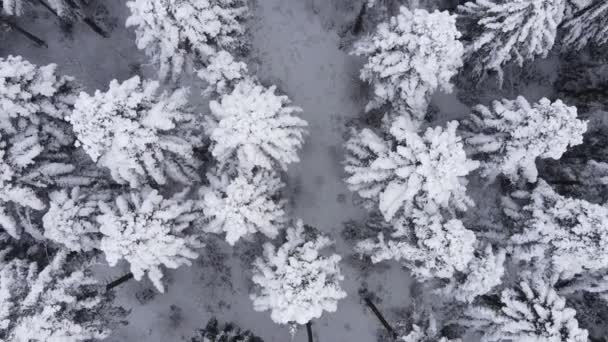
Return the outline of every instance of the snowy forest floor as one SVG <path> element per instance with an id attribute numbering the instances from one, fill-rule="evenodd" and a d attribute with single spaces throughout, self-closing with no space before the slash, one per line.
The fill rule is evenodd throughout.
<path id="1" fill-rule="evenodd" d="M 294 104 L 303 108 L 302 117 L 309 122 L 310 134 L 301 153 L 301 163 L 291 165 L 287 180 L 293 216 L 324 231 L 336 241 L 335 249 L 343 258 L 344 287 L 350 296 L 340 302 L 337 313 L 324 314 L 322 319 L 312 322 L 316 342 L 366 342 L 375 340 L 380 324 L 364 306 L 358 292 L 363 286 L 378 296 L 378 305 L 390 316 L 391 309 L 408 307 L 411 278 L 398 264 L 362 272 L 353 254 L 352 245 L 341 236 L 345 221 L 364 220 L 366 211 L 352 204 L 352 195 L 344 186 L 341 162 L 343 158 L 342 146 L 348 122 L 361 115 L 366 100 L 357 74 L 362 62 L 340 49 L 339 26 L 349 19 L 334 6 L 347 4 L 352 9 L 355 4 L 339 1 L 280 0 L 258 0 L 252 7 L 250 69 L 267 85 L 276 84 L 278 89 L 289 96 Z M 222 321 L 233 321 L 270 342 L 291 340 L 287 327 L 279 326 L 272 322 L 268 312 L 254 312 L 249 295 L 251 289 L 250 272 L 251 252 L 260 247 L 255 243 L 240 243 L 233 250 L 218 238 L 217 243 L 210 243 L 192 267 L 183 267 L 166 275 L 170 282 L 165 294 L 158 294 L 147 281 L 138 282 L 132 281 L 116 289 L 118 303 L 131 311 L 127 319 L 128 323 L 107 339 L 112 342 L 169 342 L 187 340 L 213 316 Z M 104 39 L 82 24 L 76 24 L 72 33 L 61 32 L 53 16 L 42 8 L 37 9 L 38 17 L 20 24 L 46 41 L 49 48 L 36 47 L 19 35 L 1 38 L 0 55 L 20 55 L 37 64 L 57 63 L 61 73 L 73 76 L 91 93 L 98 89 L 105 90 L 112 79 L 124 80 L 138 73 L 154 79 L 156 71 L 146 65 L 147 58 L 136 48 L 134 33 L 123 26 L 128 12 L 123 0 L 107 0 L 112 25 L 111 38 Z M 101 270 L 100 277 L 106 281 L 120 276 L 127 268 L 116 267 L 110 270 Z M 293 341 L 305 341 L 305 329 L 299 329 Z M 195 84 L 192 88 L 194 104 L 199 90 Z M 208 110 L 203 102 L 198 109 L 203 115 Z M 337 23 L 328 18 L 337 17 Z"/>

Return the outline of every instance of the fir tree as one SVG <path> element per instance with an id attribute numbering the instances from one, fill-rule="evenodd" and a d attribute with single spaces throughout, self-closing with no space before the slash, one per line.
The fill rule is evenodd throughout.
<path id="1" fill-rule="evenodd" d="M 362 197 L 378 201 L 380 210 L 388 222 L 398 214 L 408 216 L 416 208 L 422 209 L 430 213 L 437 212 L 441 209 L 453 209 L 464 210 L 473 204 L 471 199 L 466 195 L 466 181 L 464 177 L 477 167 L 478 163 L 467 159 L 460 137 L 456 135 L 457 122 L 453 121 L 448 124 L 446 129 L 439 127 L 427 129 L 422 136 L 401 127 L 404 120 L 397 120 L 391 130 L 392 140 L 386 141 L 368 129 L 364 129 L 349 140 L 346 145 L 347 154 L 345 169 L 348 176 L 346 181 L 351 191 L 355 191 Z"/>
<path id="2" fill-rule="evenodd" d="M 242 331 L 239 327 L 232 323 L 230 323 L 223 325 L 219 325 L 217 319 L 213 318 L 207 323 L 206 328 L 199 330 L 198 335 L 192 338 L 190 342 L 264 342 L 261 338 L 255 336 L 249 331 Z"/>
<path id="3" fill-rule="evenodd" d="M 275 238 L 282 228 L 286 220 L 284 208 L 285 201 L 281 199 L 279 192 L 284 185 L 277 175 L 272 172 L 262 170 L 253 174 L 240 174 L 231 180 L 227 174 L 208 174 L 207 178 L 210 184 L 200 190 L 202 199 L 201 203 L 204 214 L 208 222 L 204 225 L 204 231 L 214 233 L 226 233 L 226 240 L 232 246 L 241 238 L 259 232 L 270 238 Z"/>
<path id="4" fill-rule="evenodd" d="M 123 259 L 130 263 L 130 269 L 135 279 L 140 280 L 145 273 L 160 292 L 164 292 L 164 286 L 161 280 L 163 273 L 161 267 L 176 268 L 183 265 L 191 265 L 191 260 L 197 257 L 196 249 L 202 246 L 194 227 L 200 215 L 194 202 L 183 198 L 185 193 L 180 194 L 168 199 L 163 198 L 156 190 L 146 191 L 117 196 L 115 203 L 100 203 L 101 215 L 97 216 L 97 221 L 100 225 L 100 231 L 103 235 L 100 244 L 100 248 L 105 254 L 108 263 L 112 266 Z"/>
<path id="5" fill-rule="evenodd" d="M 14 237 L 18 237 L 23 228 L 36 237 L 41 237 L 37 227 L 38 223 L 31 220 L 31 211 L 42 211 L 46 206 L 46 194 L 54 188 L 60 186 L 86 184 L 91 180 L 74 175 L 74 151 L 72 147 L 74 139 L 71 127 L 63 120 L 72 110 L 75 97 L 80 88 L 71 78 L 56 75 L 56 65 L 52 64 L 41 67 L 32 64 L 19 57 L 0 58 L 0 225 Z"/>
<path id="6" fill-rule="evenodd" d="M 0 301 L 2 305 L 0 312 L 0 341 L 13 342 L 73 342 L 103 339 L 109 335 L 112 327 L 124 313 L 121 309 L 110 304 L 111 298 L 101 294 L 101 286 L 93 279 L 84 268 L 71 266 L 67 260 L 65 252 L 59 252 L 48 265 L 40 269 L 37 263 L 19 259 L 13 259 L 0 267 Z"/>
<path id="7" fill-rule="evenodd" d="M 241 45 L 240 38 L 245 32 L 244 21 L 248 15 L 248 9 L 245 0 L 133 0 L 126 3 L 132 13 L 125 24 L 129 27 L 135 27 L 136 39 L 138 48 L 145 51 L 155 64 L 159 66 L 159 74 L 161 78 L 169 77 L 176 81 L 185 69 L 200 68 L 212 56 L 221 50 L 233 51 Z"/>
<path id="8" fill-rule="evenodd" d="M 128 184 L 134 188 L 141 187 L 151 181 L 164 185 L 169 179 L 185 184 L 198 180 L 197 169 L 199 163 L 193 150 L 201 145 L 200 132 L 196 133 L 196 117 L 187 105 L 188 90 L 183 87 L 171 92 L 159 91 L 159 82 L 146 80 L 142 81 L 136 76 L 121 83 L 113 79 L 107 92 L 96 91 L 94 97 L 82 92 L 76 102 L 74 111 L 68 117 L 78 139 L 77 145 L 82 147 L 97 164 L 110 170 L 113 179 L 120 184 Z"/>
<path id="9" fill-rule="evenodd" d="M 590 44 L 598 46 L 608 43 L 608 2 L 601 0 L 595 0 L 591 5 L 574 14 L 572 18 L 566 22 L 563 26 L 567 32 L 563 40 L 564 47 L 579 50 Z"/>
<path id="10" fill-rule="evenodd" d="M 281 324 L 305 324 L 322 315 L 323 311 L 335 312 L 337 308 L 337 301 L 347 296 L 339 284 L 343 278 L 338 264 L 341 258 L 335 254 L 326 257 L 321 254 L 321 250 L 329 246 L 331 242 L 328 238 L 321 236 L 307 230 L 300 220 L 294 226 L 287 229 L 285 243 L 278 248 L 269 243 L 264 245 L 264 257 L 256 259 L 254 266 L 253 281 L 256 285 L 256 290 L 251 296 L 256 311 L 271 310 L 271 317 L 274 322 Z"/>
<path id="11" fill-rule="evenodd" d="M 582 143 L 582 137 L 587 128 L 587 122 L 577 119 L 577 112 L 575 107 L 569 107 L 559 100 L 552 102 L 545 98 L 541 99 L 537 103 L 531 104 L 524 98 L 520 96 L 513 100 L 494 101 L 490 107 L 479 105 L 475 107 L 468 123 L 465 127 L 465 142 L 476 157 L 482 160 L 482 174 L 493 179 L 499 174 L 503 174 L 514 182 L 520 179 L 530 182 L 535 182 L 538 176 L 536 165 L 536 158 L 546 158 L 559 159 L 568 147 L 574 146 Z"/>
<path id="12" fill-rule="evenodd" d="M 303 138 L 306 132 L 307 123 L 295 115 L 301 112 L 300 108 L 291 105 L 287 96 L 276 95 L 274 86 L 267 88 L 250 79 L 245 79 L 237 84 L 232 92 L 224 95 L 217 101 L 211 101 L 210 106 L 211 112 L 206 129 L 212 142 L 211 149 L 212 154 L 221 165 L 234 165 L 245 171 L 249 171 L 256 167 L 271 170 L 277 168 L 287 169 L 287 164 L 299 161 L 297 153 L 303 142 Z"/>
<path id="13" fill-rule="evenodd" d="M 466 47 L 466 57 L 474 63 L 474 73 L 483 76 L 487 70 L 497 71 L 500 85 L 503 81 L 503 67 L 512 61 L 521 66 L 527 61 L 531 61 L 538 57 L 545 58 L 554 45 L 558 28 L 564 17 L 565 5 L 565 0 L 479 0 L 467 2 L 463 5 L 459 6 L 460 18 L 465 26 L 466 36 L 471 40 Z"/>
<path id="14" fill-rule="evenodd" d="M 460 34 L 456 28 L 456 19 L 447 12 L 436 11 L 432 13 L 419 9 L 411 11 L 405 7 L 401 7 L 398 15 L 391 18 L 388 22 L 380 24 L 374 34 L 356 44 L 353 54 L 367 56 L 367 62 L 361 71 L 360 78 L 373 86 L 373 97 L 365 109 L 370 110 L 388 104 L 401 115 L 408 115 L 417 125 L 424 119 L 431 95 L 438 90 L 451 93 L 452 88 L 451 79 L 462 65 L 463 46 L 458 40 Z"/>
<path id="15" fill-rule="evenodd" d="M 499 302 L 494 305 L 489 304 L 474 306 L 467 310 L 465 324 L 482 334 L 481 342 L 517 341 L 554 342 L 558 341 L 569 342 L 586 342 L 588 334 L 586 330 L 579 328 L 578 323 L 575 317 L 576 311 L 566 306 L 566 301 L 556 293 L 551 284 L 539 277 L 533 277 L 532 279 L 521 281 L 519 286 L 503 290 Z"/>

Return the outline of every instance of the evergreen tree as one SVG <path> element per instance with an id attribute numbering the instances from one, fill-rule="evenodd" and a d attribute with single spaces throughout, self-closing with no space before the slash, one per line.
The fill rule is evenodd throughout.
<path id="1" fill-rule="evenodd" d="M 502 278 L 505 272 L 505 266 L 506 252 L 503 248 L 495 252 L 490 244 L 480 250 L 476 250 L 474 256 L 470 261 L 465 270 L 455 275 L 446 286 L 439 289 L 438 292 L 449 298 L 453 298 L 462 302 L 470 303 L 480 296 L 488 293 L 494 288 L 502 283 Z"/>
<path id="2" fill-rule="evenodd" d="M 600 45 L 608 43 L 608 2 L 603 0 L 595 0 L 589 6 L 574 14 L 572 18 L 566 22 L 563 26 L 567 32 L 563 40 L 563 45 L 567 48 L 572 48 L 578 51 L 589 44 Z"/>
<path id="3" fill-rule="evenodd" d="M 100 249 L 101 234 L 99 229 L 99 225 L 96 221 L 96 217 L 100 215 L 99 202 L 102 201 L 107 202 L 112 198 L 110 193 L 101 191 L 93 191 L 89 192 L 77 187 L 70 190 L 65 190 L 56 191 L 50 194 L 50 203 L 47 211 L 42 219 L 44 230 L 44 237 L 52 241 L 64 246 L 71 251 L 82 252 L 86 252 Z"/>
<path id="4" fill-rule="evenodd" d="M 264 342 L 261 338 L 255 336 L 249 331 L 242 331 L 239 327 L 232 323 L 219 326 L 217 319 L 213 318 L 207 323 L 205 328 L 200 330 L 196 336 L 192 338 L 190 342 Z"/>
<path id="5" fill-rule="evenodd" d="M 78 138 L 78 143 L 97 164 L 110 170 L 113 179 L 120 184 L 128 184 L 134 188 L 139 188 L 151 181 L 164 185 L 170 179 L 186 185 L 198 180 L 197 170 L 199 163 L 193 150 L 201 145 L 200 132 L 196 132 L 196 117 L 187 105 L 188 90 L 183 87 L 171 92 L 159 91 L 159 83 L 155 81 L 143 80 L 136 76 L 121 83 L 113 79 L 107 92 L 96 91 L 94 97 L 82 92 L 76 102 L 74 111 L 68 117 Z"/>
<path id="6" fill-rule="evenodd" d="M 201 217 L 194 202 L 184 199 L 185 193 L 180 194 L 168 199 L 163 198 L 157 191 L 145 191 L 118 196 L 114 203 L 100 203 L 101 215 L 97 216 L 97 221 L 100 225 L 100 231 L 103 235 L 100 244 L 100 249 L 104 252 L 109 265 L 114 266 L 119 261 L 123 259 L 130 263 L 131 271 L 135 279 L 140 280 L 145 273 L 160 292 L 164 292 L 164 287 L 161 281 L 163 275 L 161 267 L 176 268 L 182 265 L 191 265 L 191 260 L 197 257 L 196 248 L 203 246 L 199 241 L 199 236 L 194 231 L 197 221 Z"/>
<path id="7" fill-rule="evenodd" d="M 367 57 L 367 61 L 360 73 L 361 79 L 370 83 L 373 88 L 373 97 L 365 109 L 370 110 L 388 104 L 401 115 L 407 115 L 417 125 L 424 119 L 431 95 L 438 90 L 451 93 L 452 88 L 451 79 L 462 65 L 463 46 L 458 40 L 460 34 L 456 28 L 456 19 L 447 12 L 436 11 L 431 13 L 421 9 L 410 11 L 405 7 L 401 7 L 398 15 L 379 25 L 374 34 L 356 44 L 353 54 Z"/>
<path id="8" fill-rule="evenodd" d="M 8 15 L 13 16 L 19 16 L 23 14 L 26 1 L 22 0 L 1 0 L 0 3 L 0 14 Z"/>
<path id="9" fill-rule="evenodd" d="M 324 311 L 336 312 L 338 300 L 346 297 L 346 293 L 341 289 L 340 282 L 343 278 L 339 266 L 340 256 L 333 254 L 327 257 L 321 254 L 321 250 L 329 246 L 331 242 L 328 238 L 317 235 L 299 221 L 294 226 L 287 229 L 286 234 L 286 241 L 278 249 L 268 242 L 264 246 L 264 257 L 254 260 L 253 281 L 256 285 L 256 291 L 251 296 L 256 311 L 263 311 L 270 310 L 272 320 L 279 324 L 305 324 L 315 318 L 319 318 Z"/>
<path id="10" fill-rule="evenodd" d="M 208 65 L 204 68 L 200 69 L 197 74 L 199 78 L 203 79 L 209 86 L 204 90 L 204 94 L 214 94 L 220 96 L 224 94 L 232 92 L 234 90 L 234 86 L 247 77 L 248 71 L 246 63 L 237 61 L 234 59 L 233 55 L 226 51 L 222 50 L 209 58 Z"/>
<path id="11" fill-rule="evenodd" d="M 436 320 L 432 314 L 426 315 L 425 319 L 418 319 L 411 325 L 411 329 L 404 335 L 397 338 L 396 342 L 461 342 L 461 339 L 450 339 L 442 335 L 438 328 Z"/>
<path id="12" fill-rule="evenodd" d="M 446 129 L 440 127 L 428 128 L 422 136 L 403 128 L 403 118 L 396 121 L 391 130 L 392 140 L 386 141 L 368 129 L 364 129 L 349 140 L 346 145 L 347 155 L 345 163 L 345 170 L 348 176 L 346 181 L 351 191 L 355 191 L 362 197 L 378 201 L 380 210 L 388 222 L 398 213 L 408 217 L 416 207 L 430 213 L 435 213 L 442 209 L 453 209 L 464 210 L 473 204 L 471 199 L 466 195 L 466 181 L 464 177 L 477 167 L 478 162 L 467 159 L 460 137 L 456 135 L 457 121 L 449 122 Z"/>
<path id="13" fill-rule="evenodd" d="M 521 67 L 524 62 L 533 60 L 538 57 L 545 58 L 554 45 L 558 28 L 564 17 L 565 5 L 565 0 L 479 0 L 467 2 L 459 7 L 460 17 L 464 27 L 465 34 L 470 41 L 466 48 L 466 57 L 474 63 L 474 71 L 477 75 L 481 75 L 490 70 L 497 71 L 500 85 L 503 81 L 503 67 L 510 62 L 515 62 Z"/>
<path id="14" fill-rule="evenodd" d="M 533 277 L 532 279 L 521 281 L 519 286 L 503 290 L 499 302 L 495 304 L 490 303 L 472 307 L 467 310 L 464 323 L 482 334 L 481 342 L 518 341 L 553 342 L 561 341 L 566 342 L 586 342 L 588 334 L 586 330 L 579 328 L 578 323 L 575 317 L 576 311 L 566 306 L 566 301 L 556 293 L 551 284 L 539 277 Z"/>
<path id="15" fill-rule="evenodd" d="M 75 175 L 73 137 L 70 126 L 63 120 L 72 110 L 75 97 L 80 88 L 70 77 L 56 75 L 56 65 L 52 64 L 40 68 L 18 57 L 9 56 L 0 60 L 0 225 L 14 237 L 18 237 L 24 228 L 35 237 L 41 237 L 37 227 L 38 223 L 32 221 L 30 211 L 42 211 L 46 205 L 46 194 L 54 188 L 60 186 L 86 184 L 91 180 Z"/>
<path id="16" fill-rule="evenodd" d="M 357 243 L 357 251 L 362 254 L 369 255 L 374 263 L 386 260 L 395 260 L 400 262 L 411 271 L 416 278 L 423 281 L 434 277 L 451 279 L 456 272 L 465 272 L 468 262 L 473 258 L 476 238 L 474 232 L 466 229 L 461 221 L 456 219 L 446 220 L 441 215 L 429 215 L 425 212 L 416 209 L 406 217 L 399 218 L 393 221 L 393 230 L 386 239 L 384 233 L 380 233 L 377 239 L 367 239 Z"/>
<path id="17" fill-rule="evenodd" d="M 241 45 L 240 38 L 245 32 L 244 21 L 248 15 L 248 9 L 245 0 L 133 0 L 126 3 L 132 13 L 125 23 L 129 27 L 135 27 L 136 39 L 138 48 L 145 51 L 152 61 L 160 67 L 159 74 L 161 78 L 171 77 L 174 81 L 181 75 L 185 68 L 199 68 L 211 56 L 222 50 L 233 51 Z"/>
<path id="18" fill-rule="evenodd" d="M 103 339 L 109 335 L 112 327 L 125 312 L 121 309 L 110 304 L 111 298 L 101 294 L 101 287 L 82 267 L 73 267 L 66 259 L 66 252 L 59 252 L 48 265 L 40 269 L 37 263 L 15 258 L 0 267 L 0 301 L 2 305 L 0 311 L 0 341 L 13 342 L 66 342 L 89 341 L 96 339 Z"/>
<path id="19" fill-rule="evenodd" d="M 518 232 L 511 237 L 510 242 L 514 245 L 516 258 L 539 264 L 548 259 L 553 271 L 565 279 L 570 278 L 579 273 L 604 269 L 608 264 L 608 256 L 603 252 L 608 246 L 608 207 L 587 202 L 583 200 L 564 197 L 556 193 L 546 182 L 540 180 L 530 197 L 530 203 L 521 210 L 520 217 L 515 223 L 521 227 Z"/>
<path id="20" fill-rule="evenodd" d="M 286 214 L 283 208 L 285 202 L 278 193 L 284 185 L 274 172 L 262 170 L 253 174 L 240 174 L 231 180 L 227 174 L 218 174 L 217 169 L 215 173 L 206 175 L 210 185 L 200 189 L 202 199 L 201 204 L 207 222 L 204 226 L 205 232 L 218 233 L 226 232 L 226 240 L 232 246 L 241 238 L 259 232 L 270 238 L 275 238 L 283 226 L 286 220 Z"/>
<path id="21" fill-rule="evenodd" d="M 468 123 L 465 127 L 465 142 L 475 156 L 482 160 L 482 174 L 492 179 L 502 173 L 514 182 L 520 179 L 530 182 L 535 182 L 538 176 L 536 165 L 536 158 L 546 158 L 559 159 L 568 147 L 577 145 L 582 143 L 582 137 L 587 128 L 587 122 L 577 119 L 577 112 L 575 107 L 566 106 L 562 101 L 558 100 L 552 103 L 545 97 L 536 103 L 531 104 L 524 98 L 520 96 L 513 100 L 494 101 L 490 107 L 479 105 L 475 107 Z"/>
<path id="22" fill-rule="evenodd" d="M 211 101 L 210 106 L 211 112 L 206 129 L 212 142 L 211 149 L 212 154 L 221 165 L 236 165 L 240 170 L 249 171 L 256 167 L 271 170 L 277 168 L 287 169 L 287 164 L 299 161 L 297 151 L 302 146 L 307 122 L 296 116 L 302 109 L 291 105 L 287 96 L 276 95 L 274 86 L 266 88 L 249 78 L 237 83 L 232 93 L 223 95 L 218 101 Z"/>

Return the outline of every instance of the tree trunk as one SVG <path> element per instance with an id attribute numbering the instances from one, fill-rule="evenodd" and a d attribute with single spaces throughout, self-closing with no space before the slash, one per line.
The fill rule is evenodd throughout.
<path id="1" fill-rule="evenodd" d="M 53 14 L 57 17 L 59 17 L 58 13 L 48 4 L 45 1 L 41 0 L 37 0 L 38 2 L 39 3 Z"/>
<path id="2" fill-rule="evenodd" d="M 20 27 L 9 19 L 5 18 L 2 18 L 1 21 L 9 27 L 14 30 L 20 33 L 29 39 L 37 45 L 39 46 L 48 48 L 48 46 L 45 41 L 39 38 L 33 34 Z"/>
<path id="3" fill-rule="evenodd" d="M 313 337 L 311 325 L 311 321 L 310 320 L 307 324 L 306 322 L 306 326 L 308 338 L 308 342 L 314 342 L 313 339 Z"/>
<path id="4" fill-rule="evenodd" d="M 108 38 L 109 36 L 110 35 L 106 32 L 90 18 L 88 17 L 84 17 L 83 20 L 91 29 L 104 38 Z"/>
<path id="5" fill-rule="evenodd" d="M 370 298 L 366 297 L 364 300 L 367 306 L 372 310 L 375 315 L 380 321 L 385 328 L 391 335 L 392 337 L 396 339 L 397 338 L 397 334 L 373 303 Z"/>
<path id="6" fill-rule="evenodd" d="M 102 28 L 89 17 L 83 16 L 82 19 L 84 23 L 88 26 L 95 32 L 104 38 L 108 38 L 109 36 Z M 61 20 L 66 21 L 48 4 L 42 0 L 36 0 L 43 6 Z M 79 9 L 77 5 L 73 2 L 69 1 L 68 5 L 78 11 Z"/>
<path id="7" fill-rule="evenodd" d="M 118 286 L 124 283 L 133 278 L 133 274 L 130 272 L 113 281 L 106 285 L 106 291 L 109 291 Z"/>
<path id="8" fill-rule="evenodd" d="M 363 30 L 363 24 L 364 18 L 367 8 L 368 7 L 366 2 L 364 2 L 358 15 L 353 26 L 352 32 L 356 35 L 360 34 Z"/>

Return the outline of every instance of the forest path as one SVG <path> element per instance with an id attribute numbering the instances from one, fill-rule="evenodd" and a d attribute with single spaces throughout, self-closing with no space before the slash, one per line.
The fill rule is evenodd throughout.
<path id="1" fill-rule="evenodd" d="M 315 10 L 328 10 L 330 5 L 315 7 L 311 0 L 259 0 L 254 10 L 252 56 L 260 65 L 252 65 L 252 72 L 257 74 L 266 85 L 276 84 L 279 91 L 288 95 L 295 105 L 303 109 L 301 117 L 309 123 L 309 132 L 304 147 L 300 153 L 301 162 L 289 166 L 288 181 L 293 209 L 292 216 L 319 229 L 336 241 L 336 251 L 343 257 L 342 268 L 345 279 L 343 286 L 348 293 L 348 298 L 339 301 L 337 313 L 326 313 L 312 325 L 318 342 L 376 341 L 376 329 L 382 327 L 368 310 L 364 309 L 357 291 L 363 285 L 376 292 L 383 302 L 385 311 L 396 306 L 403 306 L 408 304 L 410 279 L 401 268 L 393 264 L 388 271 L 364 276 L 348 262 L 348 257 L 353 254 L 352 245 L 344 242 L 341 233 L 345 221 L 363 219 L 367 214 L 364 209 L 353 205 L 352 194 L 345 186 L 342 162 L 344 158 L 343 147 L 348 122 L 362 114 L 365 98 L 361 93 L 358 76 L 362 61 L 339 49 L 340 39 L 336 33 L 325 28 Z M 295 341 L 305 341 L 303 328 L 296 337 Z"/>

